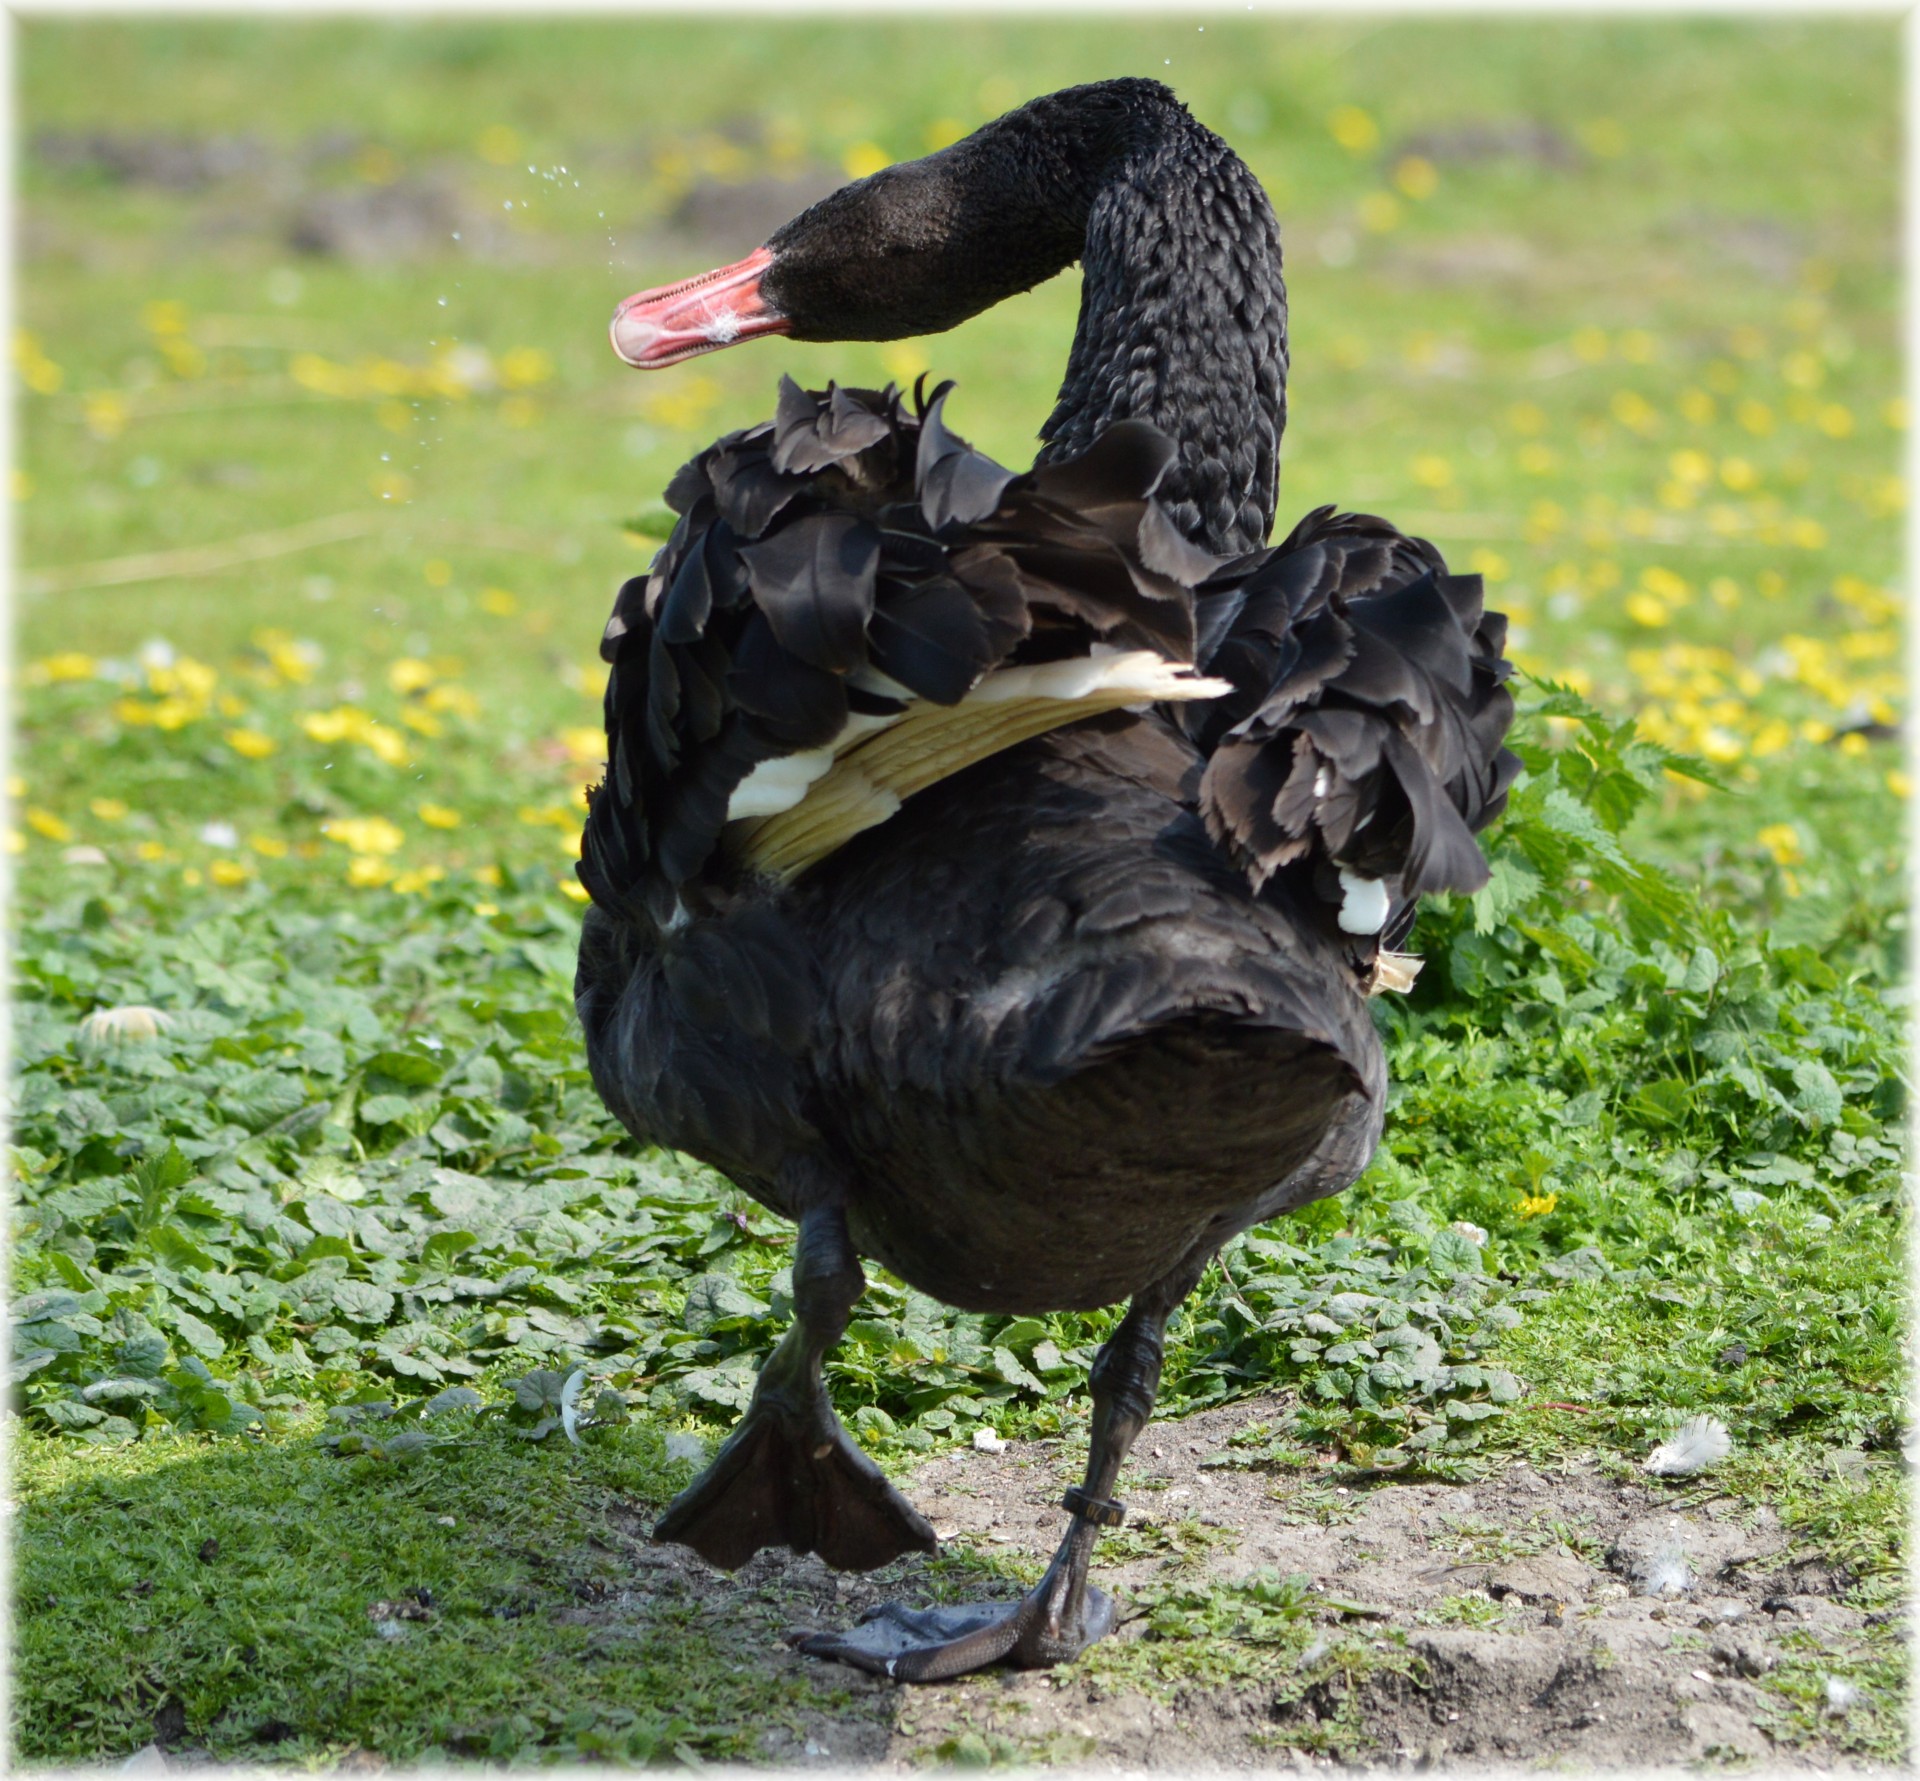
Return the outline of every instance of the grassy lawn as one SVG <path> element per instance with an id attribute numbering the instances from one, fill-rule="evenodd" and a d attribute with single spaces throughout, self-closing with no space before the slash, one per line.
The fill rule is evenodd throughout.
<path id="1" fill-rule="evenodd" d="M 1344 1478 L 1473 1479 L 1515 1458 L 1629 1467 L 1696 1411 L 1718 1415 L 1735 1441 L 1716 1485 L 1839 1567 L 1844 1601 L 1878 1611 L 1903 1589 L 1905 797 L 1900 595 L 1905 409 L 1897 341 L 1899 58 L 1891 21 L 1330 22 L 1226 16 L 1206 21 L 31 22 L 21 26 L 11 863 L 14 876 L 14 1752 L 32 1763 L 118 1759 L 155 1740 L 234 1758 L 754 1758 L 764 1732 L 880 1710 L 836 1670 L 768 1680 L 739 1654 L 778 1631 L 777 1602 L 719 1619 L 668 1596 L 617 1640 L 592 1610 L 626 1579 L 625 1545 L 737 1410 L 785 1313 L 787 1227 L 683 1158 L 637 1154 L 594 1099 L 569 1011 L 581 790 L 600 763 L 598 635 L 614 587 L 647 564 L 660 488 L 710 436 L 770 413 L 775 383 L 956 377 L 949 420 L 997 457 L 1024 464 L 1064 363 L 1079 291 L 1066 277 L 929 342 L 751 347 L 642 380 L 612 360 L 603 323 L 620 295 L 738 257 L 823 184 L 937 146 L 1038 91 L 1127 72 L 1166 77 L 1268 183 L 1286 238 L 1296 358 L 1281 519 L 1331 500 L 1428 533 L 1513 616 L 1527 766 L 1484 894 L 1422 915 L 1420 990 L 1385 1011 L 1397 1096 L 1380 1158 L 1349 1194 L 1236 1244 L 1177 1325 L 1163 1409 L 1172 1416 L 1280 1387 L 1291 1405 L 1269 1457 Z M 1112 1317 L 963 1318 L 878 1276 L 832 1372 L 841 1413 L 889 1468 L 1000 1435 L 1081 1437 L 1085 1366 Z M 1778 1739 L 1829 1756 L 1900 1751 L 1899 1629 L 1882 1623 L 1850 1662 L 1861 1705 L 1826 1713 L 1812 1668 L 1774 1675 Z M 1222 1614 L 1182 1662 L 1233 1674 L 1239 1621 Z M 133 1005 L 160 1013 L 116 1034 L 87 1016 Z M 952 1580 L 1005 1565 L 962 1542 Z"/>

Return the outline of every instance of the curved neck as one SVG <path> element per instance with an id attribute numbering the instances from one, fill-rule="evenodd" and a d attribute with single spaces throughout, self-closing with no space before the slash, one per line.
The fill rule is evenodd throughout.
<path id="1" fill-rule="evenodd" d="M 1042 431 L 1041 463 L 1084 450 L 1105 427 L 1125 417 L 1151 421 L 1176 441 L 1180 452 L 1159 493 L 1186 535 L 1219 555 L 1258 549 L 1271 530 L 1276 508 L 1279 447 L 1285 420 L 1287 357 L 1286 308 L 1278 228 L 1265 193 L 1242 161 L 1156 82 L 1125 82 L 1125 122 L 1090 172 L 1080 315 L 1067 370 L 1054 410 Z"/>

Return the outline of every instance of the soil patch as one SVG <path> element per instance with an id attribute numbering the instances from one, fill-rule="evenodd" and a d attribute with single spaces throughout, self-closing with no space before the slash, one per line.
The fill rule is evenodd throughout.
<path id="1" fill-rule="evenodd" d="M 942 1558 L 905 1560 L 868 1576 L 838 1576 L 814 1558 L 764 1551 L 731 1578 L 680 1549 L 647 1544 L 644 1516 L 632 1520 L 633 1583 L 605 1602 L 568 1608 L 618 1642 L 643 1630 L 652 1602 L 695 1598 L 741 1661 L 812 1674 L 829 1705 L 761 1735 L 763 1757 L 784 1765 L 905 1769 L 936 1759 L 1113 1764 L 1158 1769 L 1327 1765 L 1634 1768 L 1727 1760 L 1800 1767 L 1879 1766 L 1844 1756 L 1835 1737 L 1776 1744 L 1780 1698 L 1765 1685 L 1782 1660 L 1857 1649 L 1868 1617 L 1838 1598 L 1850 1580 L 1789 1543 L 1771 1512 L 1737 1504 L 1702 1481 L 1672 1486 L 1616 1480 L 1586 1461 L 1545 1473 L 1520 1462 L 1470 1486 L 1422 1482 L 1335 1483 L 1334 1475 L 1223 1466 L 1234 1433 L 1278 1415 L 1278 1402 L 1255 1400 L 1148 1430 L 1122 1483 L 1129 1524 L 1103 1541 L 1094 1574 L 1119 1600 L 1124 1623 L 1079 1663 L 1051 1673 L 992 1672 L 936 1686 L 905 1687 L 791 1654 L 784 1632 L 849 1624 L 882 1599 L 1014 1598 L 1042 1566 L 1064 1526 L 1057 1500 L 1082 1463 L 1081 1437 L 939 1455 L 906 1485 L 943 1537 Z M 1264 1568 L 1309 1579 L 1305 1613 L 1324 1634 L 1280 1670 L 1226 1681 L 1208 1673 L 1208 1642 L 1189 1644 L 1193 1667 L 1148 1673 L 1129 1647 L 1157 1636 L 1140 1610 L 1175 1579 L 1189 1597 L 1241 1585 Z M 1315 1662 L 1335 1638 L 1349 1656 L 1334 1674 Z M 1354 1664 L 1356 1644 L 1379 1658 Z M 957 1580 L 956 1558 L 978 1574 Z"/>

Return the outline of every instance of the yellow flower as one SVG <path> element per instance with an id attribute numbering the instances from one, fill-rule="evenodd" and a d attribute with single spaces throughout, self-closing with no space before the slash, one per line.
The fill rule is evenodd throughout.
<path id="1" fill-rule="evenodd" d="M 900 342 L 884 346 L 879 353 L 881 363 L 888 376 L 904 386 L 910 386 L 915 379 L 930 368 L 930 361 L 925 353 L 916 342 Z"/>
<path id="2" fill-rule="evenodd" d="M 317 646 L 305 640 L 296 640 L 287 632 L 277 629 L 260 629 L 252 634 L 252 643 L 266 657 L 274 672 L 288 682 L 304 684 L 312 679 L 314 669 L 321 656 Z"/>
<path id="3" fill-rule="evenodd" d="M 203 881 L 203 875 L 198 867 L 189 867 L 182 870 L 180 875 L 182 883 L 190 888 L 197 888 Z"/>
<path id="4" fill-rule="evenodd" d="M 254 760 L 263 759 L 276 752 L 278 746 L 274 739 L 264 733 L 248 728 L 234 728 L 225 732 L 225 739 L 229 747 L 245 758 Z"/>
<path id="5" fill-rule="evenodd" d="M 432 714 L 413 705 L 409 705 L 401 711 L 401 722 L 409 728 L 424 736 L 437 737 L 443 733 L 445 727 Z"/>
<path id="6" fill-rule="evenodd" d="M 436 865 L 429 865 L 403 872 L 393 879 L 391 888 L 399 894 L 418 894 L 445 876 L 444 869 Z"/>
<path id="7" fill-rule="evenodd" d="M 5 832 L 4 842 L 5 852 L 12 854 L 18 854 L 24 851 L 27 845 L 25 836 L 17 829 L 8 826 Z"/>
<path id="8" fill-rule="evenodd" d="M 1818 356 L 1812 352 L 1802 349 L 1787 354 L 1781 363 L 1781 373 L 1784 381 L 1794 388 L 1805 390 L 1817 388 L 1825 379 L 1825 368 Z"/>
<path id="9" fill-rule="evenodd" d="M 410 497 L 413 485 L 410 478 L 400 472 L 389 472 L 371 477 L 369 485 L 371 492 L 380 500 L 404 502 Z"/>
<path id="10" fill-rule="evenodd" d="M 404 842 L 404 832 L 385 817 L 376 815 L 356 818 L 335 818 L 321 824 L 321 832 L 330 839 L 345 845 L 358 855 L 386 854 L 396 851 Z"/>
<path id="11" fill-rule="evenodd" d="M 1889 400 L 1883 405 L 1881 412 L 1884 424 L 1891 430 L 1905 430 L 1909 423 L 1909 410 L 1907 402 L 1902 398 L 1895 397 Z"/>
<path id="12" fill-rule="evenodd" d="M 511 349 L 504 354 L 499 363 L 500 381 L 508 388 L 530 387 L 547 381 L 554 375 L 551 357 L 541 349 L 523 346 Z"/>
<path id="13" fill-rule="evenodd" d="M 346 708 L 337 708 L 331 711 L 318 711 L 303 714 L 300 721 L 302 729 L 313 740 L 326 745 L 345 740 L 351 727 L 350 717 Z"/>
<path id="14" fill-rule="evenodd" d="M 1439 182 L 1438 171 L 1430 160 L 1418 155 L 1409 155 L 1402 158 L 1395 167 L 1393 175 L 1394 183 L 1406 197 L 1418 201 L 1431 197 Z"/>
<path id="15" fill-rule="evenodd" d="M 93 657 L 79 652 L 62 652 L 46 658 L 33 665 L 34 679 L 48 683 L 87 680 L 94 678 L 97 671 L 97 663 Z"/>
<path id="16" fill-rule="evenodd" d="M 89 431 L 99 440 L 113 440 L 124 432 L 129 420 L 129 412 L 125 399 L 116 392 L 108 391 L 89 392 L 82 400 L 83 416 Z"/>
<path id="17" fill-rule="evenodd" d="M 1490 582 L 1496 582 L 1506 579 L 1510 573 L 1510 564 L 1506 558 L 1488 548 L 1478 548 L 1472 552 L 1469 561 L 1469 567 Z"/>
<path id="18" fill-rule="evenodd" d="M 1789 521 L 1787 528 L 1788 541 L 1798 547 L 1808 549 L 1823 549 L 1828 541 L 1828 532 L 1823 524 L 1810 518 L 1800 517 Z"/>
<path id="19" fill-rule="evenodd" d="M 208 874 L 214 884 L 225 887 L 236 887 L 245 883 L 253 876 L 252 870 L 245 862 L 225 858 L 212 861 L 207 868 Z"/>
<path id="20" fill-rule="evenodd" d="M 1896 798 L 1904 802 L 1910 800 L 1912 795 L 1912 785 L 1909 776 L 1901 769 L 1889 769 L 1885 776 L 1885 782 L 1888 789 Z"/>
<path id="21" fill-rule="evenodd" d="M 1641 586 L 1661 600 L 1677 605 L 1689 603 L 1692 592 L 1691 585 L 1681 576 L 1663 566 L 1656 565 L 1643 570 L 1640 577 Z"/>
<path id="22" fill-rule="evenodd" d="M 1764 436 L 1772 433 L 1777 423 L 1772 409 L 1766 404 L 1756 399 L 1749 398 L 1741 403 L 1736 411 L 1736 419 L 1744 429 L 1758 436 Z"/>
<path id="23" fill-rule="evenodd" d="M 470 718 L 477 717 L 480 711 L 479 700 L 466 688 L 442 683 L 434 685 L 424 696 L 428 709 L 437 712 L 451 712 Z"/>
<path id="24" fill-rule="evenodd" d="M 390 688 L 398 694 L 405 695 L 418 691 L 432 684 L 434 677 L 432 669 L 425 661 L 411 657 L 401 657 L 389 664 L 386 677 Z"/>
<path id="25" fill-rule="evenodd" d="M 582 884 L 576 879 L 565 879 L 560 881 L 558 887 L 562 895 L 578 903 L 590 902 L 590 895 Z"/>
<path id="26" fill-rule="evenodd" d="M 1630 362 L 1643 364 L 1652 362 L 1658 352 L 1658 343 L 1654 335 L 1644 329 L 1632 329 L 1620 334 L 1617 345 L 1621 356 Z"/>
<path id="27" fill-rule="evenodd" d="M 1577 357 L 1589 363 L 1597 363 L 1607 356 L 1610 343 L 1605 331 L 1596 326 L 1587 325 L 1576 331 L 1571 340 L 1572 349 Z"/>
<path id="28" fill-rule="evenodd" d="M 1336 142 L 1350 153 L 1363 154 L 1375 148 L 1380 140 L 1380 131 L 1374 119 L 1358 105 L 1346 104 L 1336 108 L 1328 117 L 1328 127 Z"/>
<path id="29" fill-rule="evenodd" d="M 496 123 L 483 128 L 476 140 L 475 149 L 481 158 L 496 166 L 507 166 L 519 159 L 521 152 L 521 140 L 517 133 L 508 125 Z"/>
<path id="30" fill-rule="evenodd" d="M 350 859 L 346 879 L 349 885 L 358 888 L 373 888 L 386 883 L 394 874 L 394 869 L 389 862 L 375 855 L 357 853 Z"/>
<path id="31" fill-rule="evenodd" d="M 1822 432 L 1835 439 L 1849 436 L 1855 429 L 1855 420 L 1851 410 L 1841 403 L 1835 402 L 1822 405 L 1816 416 L 1816 423 Z"/>
<path id="32" fill-rule="evenodd" d="M 1424 488 L 1436 490 L 1449 486 L 1453 480 L 1453 472 L 1449 460 L 1437 454 L 1427 453 L 1417 457 L 1412 461 L 1411 472 L 1414 481 Z"/>
<path id="33" fill-rule="evenodd" d="M 1644 591 L 1635 591 L 1628 596 L 1625 602 L 1625 609 L 1629 617 L 1639 624 L 1651 628 L 1658 628 L 1670 623 L 1670 611 L 1663 601 Z"/>
<path id="34" fill-rule="evenodd" d="M 168 858 L 168 851 L 163 844 L 153 840 L 144 840 L 136 843 L 134 851 L 137 857 L 146 862 L 158 862 Z"/>
<path id="35" fill-rule="evenodd" d="M 1518 458 L 1521 469 L 1529 474 L 1542 475 L 1550 473 L 1557 465 L 1557 455 L 1552 448 L 1539 441 L 1528 441 L 1521 449 Z"/>
<path id="36" fill-rule="evenodd" d="M 73 832 L 70 826 L 55 814 L 42 808 L 34 807 L 24 812 L 24 820 L 27 826 L 44 838 L 59 843 L 64 843 L 72 840 Z"/>
<path id="37" fill-rule="evenodd" d="M 459 827 L 462 819 L 459 812 L 451 807 L 425 802 L 416 808 L 421 821 L 431 828 L 450 830 Z"/>
<path id="38" fill-rule="evenodd" d="M 495 889 L 500 888 L 503 882 L 503 875 L 500 868 L 494 864 L 485 864 L 475 869 L 474 876 L 478 881 Z"/>
<path id="39" fill-rule="evenodd" d="M 1714 471 L 1713 461 L 1706 453 L 1696 449 L 1684 449 L 1673 453 L 1669 460 L 1670 473 L 1681 483 L 1695 486 L 1710 482 Z"/>
<path id="40" fill-rule="evenodd" d="M 64 384 L 64 372 L 44 354 L 35 335 L 23 330 L 16 332 L 14 339 L 15 362 L 23 380 L 36 394 L 49 395 L 57 392 Z"/>
<path id="41" fill-rule="evenodd" d="M 1517 1211 L 1520 1218 L 1527 1219 L 1552 1213 L 1557 1204 L 1557 1192 L 1543 1195 L 1523 1195 L 1518 1205 Z"/>
<path id="42" fill-rule="evenodd" d="M 1371 192 L 1362 198 L 1358 207 L 1359 218 L 1364 228 L 1374 233 L 1385 233 L 1395 228 L 1401 219 L 1401 204 L 1392 194 L 1385 192 Z"/>
<path id="43" fill-rule="evenodd" d="M 851 179 L 865 178 L 892 164 L 892 158 L 885 149 L 870 141 L 863 141 L 853 145 L 844 153 L 841 165 Z"/>
<path id="44" fill-rule="evenodd" d="M 1719 467 L 1720 478 L 1726 487 L 1736 492 L 1744 492 L 1755 487 L 1759 479 L 1757 471 L 1750 461 L 1739 457 L 1731 457 L 1722 461 Z"/>
<path id="45" fill-rule="evenodd" d="M 256 832 L 248 837 L 248 846 L 255 852 L 266 858 L 277 859 L 285 858 L 289 851 L 287 842 L 280 837 Z"/>
<path id="46" fill-rule="evenodd" d="M 518 820 L 529 825 L 551 825 L 562 828 L 572 828 L 580 819 L 580 813 L 569 805 L 553 805 L 544 807 L 520 806 L 517 812 Z"/>
<path id="47" fill-rule="evenodd" d="M 1625 153 L 1629 145 L 1629 139 L 1623 126 L 1612 117 L 1599 117 L 1591 120 L 1578 127 L 1578 134 L 1584 146 L 1597 157 L 1604 159 L 1617 158 Z"/>
<path id="48" fill-rule="evenodd" d="M 1659 425 L 1659 415 L 1652 403 L 1636 391 L 1622 389 L 1615 392 L 1610 402 L 1612 412 L 1618 421 L 1632 430 L 1644 433 L 1652 431 Z"/>
<path id="49" fill-rule="evenodd" d="M 1508 408 L 1507 417 L 1509 425 L 1517 432 L 1528 435 L 1535 435 L 1544 431 L 1547 424 L 1546 412 L 1537 404 L 1530 401 L 1520 401 Z"/>
<path id="50" fill-rule="evenodd" d="M 473 913 L 478 917 L 485 919 L 491 918 L 499 913 L 498 905 L 484 901 L 472 905 Z"/>
<path id="51" fill-rule="evenodd" d="M 1801 863 L 1805 857 L 1799 833 L 1793 825 L 1784 822 L 1764 826 L 1755 838 L 1779 865 L 1788 866 Z"/>
<path id="52" fill-rule="evenodd" d="M 427 561 L 423 566 L 423 576 L 428 585 L 438 588 L 447 586 L 451 582 L 453 574 L 452 566 L 444 559 L 434 558 Z"/>
<path id="53" fill-rule="evenodd" d="M 89 807 L 95 817 L 103 821 L 121 821 L 129 815 L 129 807 L 124 801 L 117 798 L 103 796 L 91 799 Z"/>
<path id="54" fill-rule="evenodd" d="M 1706 426 L 1714 420 L 1716 413 L 1716 405 L 1712 396 L 1703 390 L 1690 387 L 1682 392 L 1677 405 L 1684 418 L 1696 426 Z"/>
<path id="55" fill-rule="evenodd" d="M 606 760 L 606 737 L 604 729 L 599 726 L 582 725 L 565 727 L 559 734 L 558 740 L 573 760 L 583 763 L 600 764 Z"/>
<path id="56" fill-rule="evenodd" d="M 494 616 L 503 617 L 513 616 L 519 610 L 519 603 L 512 593 L 497 587 L 488 587 L 479 595 L 479 604 L 483 610 Z"/>

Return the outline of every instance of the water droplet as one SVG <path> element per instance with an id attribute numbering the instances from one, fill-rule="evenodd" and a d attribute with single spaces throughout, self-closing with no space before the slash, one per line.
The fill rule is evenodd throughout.
<path id="1" fill-rule="evenodd" d="M 437 305 L 443 307 L 447 306 L 447 299 L 444 295 L 437 298 Z"/>

